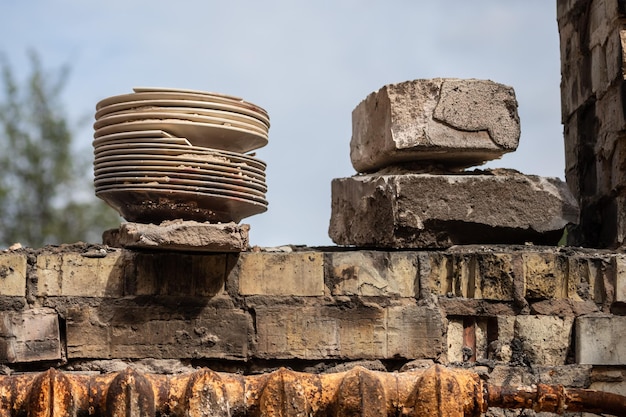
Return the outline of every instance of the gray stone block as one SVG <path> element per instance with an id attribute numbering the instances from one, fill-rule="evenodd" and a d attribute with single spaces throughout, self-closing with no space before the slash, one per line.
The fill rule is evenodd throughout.
<path id="1" fill-rule="evenodd" d="M 357 172 L 372 172 L 387 166 L 410 162 L 423 164 L 436 163 L 455 168 L 475 166 L 517 149 L 520 133 L 520 127 L 514 90 L 510 87 L 487 80 L 465 79 L 438 79 L 418 80 L 388 85 L 371 94 L 354 109 L 352 116 L 351 161 Z"/>
<path id="2" fill-rule="evenodd" d="M 353 245 L 363 247 L 408 248 L 447 247 L 457 244 L 488 243 L 510 244 L 532 242 L 539 244 L 556 244 L 567 224 L 576 222 L 578 213 L 577 206 L 566 185 L 558 179 L 524 175 L 510 170 L 493 170 L 482 174 L 437 175 L 425 174 L 385 175 L 370 174 L 332 180 L 332 209 L 329 232 L 331 239 L 339 245 Z"/>
<path id="3" fill-rule="evenodd" d="M 626 344 L 624 344 L 622 339 L 626 333 L 626 317 L 622 316 L 587 316 L 576 318 L 576 336 L 575 345 L 576 361 L 580 364 L 603 365 L 626 365 Z"/>

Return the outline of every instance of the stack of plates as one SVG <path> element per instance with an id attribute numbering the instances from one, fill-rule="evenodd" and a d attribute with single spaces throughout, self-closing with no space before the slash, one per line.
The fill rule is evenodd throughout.
<path id="1" fill-rule="evenodd" d="M 244 218 L 267 210 L 265 172 L 265 163 L 245 153 L 266 145 L 268 141 L 269 117 L 262 108 L 238 98 L 219 94 L 187 90 L 136 88 L 134 93 L 107 98 L 97 103 L 94 142 L 94 167 L 96 195 L 113 207 L 128 221 L 158 223 L 162 221 L 178 219 L 217 222 L 238 222 Z"/>

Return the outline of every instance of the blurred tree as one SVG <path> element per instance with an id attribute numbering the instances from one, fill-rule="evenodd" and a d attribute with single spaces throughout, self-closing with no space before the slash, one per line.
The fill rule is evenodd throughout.
<path id="1" fill-rule="evenodd" d="M 91 154 L 78 155 L 72 146 L 72 135 L 60 98 L 68 76 L 68 68 L 64 67 L 54 73 L 45 73 L 37 53 L 31 52 L 29 56 L 31 68 L 24 81 L 18 83 L 8 62 L 4 57 L 0 57 L 0 66 L 2 74 L 0 97 L 0 249 L 18 241 L 25 246 L 38 247 L 48 244 L 53 244 L 99 240 L 102 230 L 119 225 L 119 217 L 113 210 L 94 197 L 88 173 L 91 160 Z"/>

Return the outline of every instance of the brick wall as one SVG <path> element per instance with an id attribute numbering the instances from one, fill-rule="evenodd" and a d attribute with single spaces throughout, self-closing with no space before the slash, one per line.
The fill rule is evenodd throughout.
<path id="1" fill-rule="evenodd" d="M 357 361 L 379 370 L 393 370 L 435 363 L 474 368 L 496 381 L 530 384 L 539 381 L 626 393 L 623 375 L 626 352 L 619 340 L 626 330 L 626 255 L 608 251 L 530 246 L 457 247 L 442 251 L 379 251 L 300 248 L 283 252 L 263 251 L 234 254 L 190 254 L 134 251 L 86 245 L 71 246 L 0 253 L 0 295 L 2 326 L 0 332 L 0 357 L 6 370 L 42 370 L 52 365 L 62 369 L 82 369 L 90 363 L 93 369 L 122 360 L 129 364 L 148 359 L 160 361 L 174 360 L 189 366 L 210 366 L 214 369 L 247 373 L 285 367 L 314 372 Z"/>

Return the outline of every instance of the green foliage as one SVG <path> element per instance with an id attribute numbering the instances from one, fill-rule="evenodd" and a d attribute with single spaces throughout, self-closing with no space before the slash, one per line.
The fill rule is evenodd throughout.
<path id="1" fill-rule="evenodd" d="M 69 73 L 67 67 L 63 67 L 56 73 L 46 74 L 36 53 L 29 54 L 31 69 L 24 81 L 18 82 L 11 67 L 5 58 L 0 57 L 1 80 L 0 103 L 0 248 L 16 242 L 32 247 L 97 239 L 104 229 L 116 226 L 119 222 L 118 215 L 94 197 L 88 173 L 91 154 L 78 155 L 72 147 L 72 133 L 60 99 Z"/>

